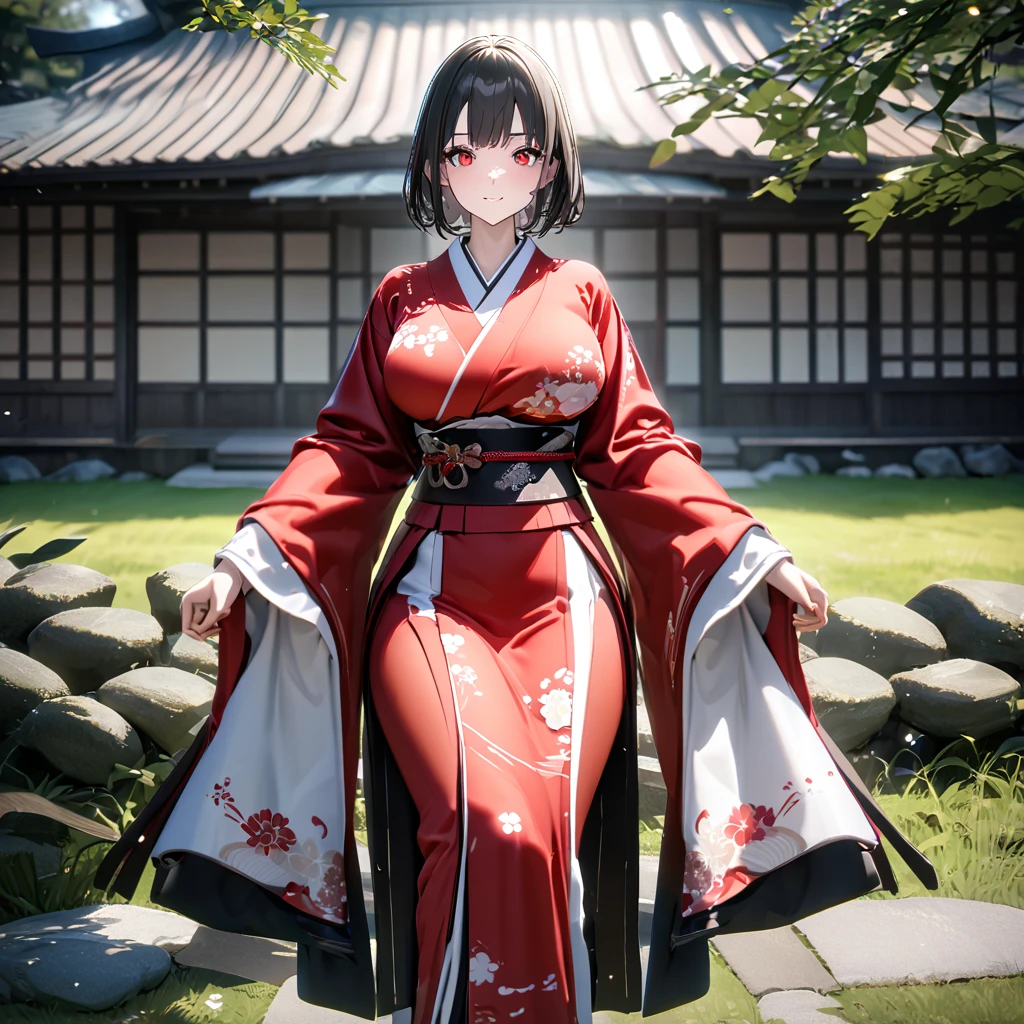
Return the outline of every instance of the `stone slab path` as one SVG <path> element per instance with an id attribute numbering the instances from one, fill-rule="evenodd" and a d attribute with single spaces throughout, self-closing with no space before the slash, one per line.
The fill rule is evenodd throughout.
<path id="1" fill-rule="evenodd" d="M 822 993 L 834 990 L 841 986 L 815 955 L 801 940 L 791 926 L 760 931 L 721 935 L 712 941 L 747 990 L 756 997 L 778 991 L 802 989 Z"/>
<path id="2" fill-rule="evenodd" d="M 1024 973 L 1024 910 L 977 901 L 934 897 L 910 897 L 891 900 L 854 900 L 800 920 L 796 925 L 823 958 L 842 987 L 861 985 L 888 985 L 902 982 L 923 984 L 980 977 L 1001 977 Z"/>
<path id="3" fill-rule="evenodd" d="M 279 986 L 297 973 L 297 956 L 295 944 L 278 940 L 224 932 L 200 926 L 190 944 L 174 955 L 175 961 L 183 966 L 200 967 Z"/>
<path id="4" fill-rule="evenodd" d="M 835 1018 L 818 1010 L 839 1005 L 828 993 L 847 987 L 904 983 L 932 983 L 982 977 L 1003 977 L 1024 973 L 1024 911 L 1001 905 L 939 897 L 910 897 L 898 899 L 857 899 L 805 918 L 791 926 L 715 937 L 712 943 L 754 998 L 764 1019 L 776 1019 L 787 1024 L 830 1024 Z M 280 986 L 265 1019 L 266 1024 L 354 1024 L 359 1018 L 303 1003 L 297 996 L 295 944 L 220 932 L 169 913 L 131 906 L 98 906 L 21 920 L 16 933 L 48 939 L 62 935 L 70 939 L 90 938 L 158 945 L 183 965 L 201 967 Z M 646 970 L 657 859 L 645 856 L 640 865 L 640 937 L 642 962 Z M 0 931 L 0 958 L 6 938 L 15 938 L 9 928 Z M 408 1024 L 407 1020 L 384 1018 L 385 1024 Z M 595 1024 L 607 1024 L 602 1014 L 595 1014 Z M 362 848 L 361 867 L 368 868 Z"/>

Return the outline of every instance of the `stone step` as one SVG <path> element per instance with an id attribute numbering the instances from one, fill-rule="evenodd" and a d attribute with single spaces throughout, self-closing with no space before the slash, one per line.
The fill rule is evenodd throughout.
<path id="1" fill-rule="evenodd" d="M 772 992 L 796 989 L 805 989 L 821 993 L 835 990 L 841 987 L 790 926 L 763 930 L 721 935 L 711 940 L 733 971 L 751 994 L 760 997 Z"/>
<path id="2" fill-rule="evenodd" d="M 1024 973 L 1024 909 L 979 901 L 932 896 L 891 899 L 856 899 L 804 918 L 795 925 L 811 943 L 838 982 L 845 987 L 860 985 L 928 984 L 982 977 L 1001 977 Z"/>

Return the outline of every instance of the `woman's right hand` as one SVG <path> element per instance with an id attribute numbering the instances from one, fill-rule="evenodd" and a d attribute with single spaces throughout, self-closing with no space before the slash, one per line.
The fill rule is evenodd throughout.
<path id="1" fill-rule="evenodd" d="M 238 568 L 228 559 L 223 559 L 216 570 L 185 593 L 181 602 L 182 632 L 193 639 L 204 641 L 220 632 L 220 622 L 227 614 L 241 590 L 242 578 Z"/>

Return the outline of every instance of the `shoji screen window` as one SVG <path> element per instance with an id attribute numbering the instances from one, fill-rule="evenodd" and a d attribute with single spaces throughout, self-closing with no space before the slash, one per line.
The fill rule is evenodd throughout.
<path id="1" fill-rule="evenodd" d="M 602 230 L 599 242 L 598 264 L 604 273 L 610 289 L 628 325 L 643 364 L 652 378 L 657 379 L 660 372 L 660 344 L 657 335 L 658 304 L 657 299 L 657 230 L 653 227 L 629 228 L 608 227 Z"/>
<path id="2" fill-rule="evenodd" d="M 283 268 L 282 293 L 282 380 L 286 383 L 322 383 L 332 378 L 329 325 L 331 321 L 330 270 L 330 237 L 328 232 L 314 231 L 285 231 L 281 240 L 281 261 Z"/>
<path id="3" fill-rule="evenodd" d="M 275 235 L 271 232 L 210 232 L 207 236 L 206 300 L 207 308 L 206 354 L 206 382 L 220 384 L 237 383 L 272 384 L 278 380 L 275 338 L 275 326 L 280 298 L 275 273 Z"/>
<path id="4" fill-rule="evenodd" d="M 862 383 L 867 381 L 867 268 L 865 240 L 859 235 L 830 232 L 724 232 L 722 238 L 722 382 L 728 384 L 755 383 Z"/>
<path id="5" fill-rule="evenodd" d="M 30 206 L 23 209 L 7 208 L 0 211 L 0 379 L 62 380 L 108 380 L 114 377 L 114 274 L 113 211 L 111 207 L 59 206 Z"/>
<path id="6" fill-rule="evenodd" d="M 138 379 L 140 383 L 196 383 L 202 380 L 200 334 L 204 318 L 201 267 L 204 261 L 202 238 L 198 232 L 142 232 L 138 238 Z"/>
<path id="7" fill-rule="evenodd" d="M 1011 239 L 969 234 L 888 233 L 882 237 L 881 265 L 882 375 L 887 378 L 983 378 L 1018 376 L 1020 369 L 1017 268 Z"/>
<path id="8" fill-rule="evenodd" d="M 666 248 L 666 381 L 667 385 L 697 385 L 701 383 L 700 338 L 699 240 L 697 228 L 667 228 Z"/>
<path id="9" fill-rule="evenodd" d="M 0 207 L 0 380 L 18 379 L 22 378 L 21 301 L 22 297 L 21 212 L 17 207 Z"/>

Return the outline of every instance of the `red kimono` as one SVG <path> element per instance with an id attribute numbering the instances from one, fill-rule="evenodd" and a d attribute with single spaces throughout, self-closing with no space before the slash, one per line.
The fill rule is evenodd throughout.
<path id="1" fill-rule="evenodd" d="M 774 927 L 895 882 L 878 837 L 884 833 L 927 886 L 937 887 L 932 866 L 889 822 L 816 719 L 799 662 L 791 602 L 763 579 L 787 552 L 699 466 L 700 447 L 678 437 L 651 387 L 601 272 L 584 262 L 550 259 L 525 238 L 494 277 L 485 281 L 459 240 L 428 264 L 398 267 L 379 285 L 333 397 L 275 485 L 241 518 L 239 534 L 219 553 L 237 564 L 251 587 L 224 622 L 217 694 L 209 721 L 164 787 L 107 859 L 100 879 L 130 894 L 148 855 L 158 864 L 153 899 L 213 927 L 298 941 L 300 997 L 371 1018 L 378 1012 L 418 1024 L 506 1021 L 589 1022 L 594 1009 L 655 1013 L 699 997 L 708 986 L 707 938 L 718 932 Z M 508 491 L 504 504 L 412 501 L 371 590 L 370 574 L 399 499 L 423 460 L 418 440 L 453 428 L 512 429 L 525 423 L 568 431 L 587 496 L 565 497 L 542 464 L 514 462 L 495 485 Z M 646 979 L 642 987 L 637 930 L 637 792 L 635 704 L 640 678 L 669 795 Z M 365 712 L 363 754 L 377 949 L 374 964 L 352 829 L 362 708 Z M 624 580 L 593 526 L 590 501 L 609 530 Z"/>

